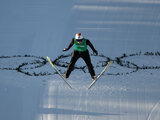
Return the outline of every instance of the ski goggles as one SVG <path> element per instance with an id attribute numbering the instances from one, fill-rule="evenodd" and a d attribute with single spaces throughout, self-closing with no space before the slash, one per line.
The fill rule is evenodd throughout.
<path id="1" fill-rule="evenodd" d="M 84 40 L 82 39 L 77 39 L 76 38 L 77 42 L 82 42 Z"/>

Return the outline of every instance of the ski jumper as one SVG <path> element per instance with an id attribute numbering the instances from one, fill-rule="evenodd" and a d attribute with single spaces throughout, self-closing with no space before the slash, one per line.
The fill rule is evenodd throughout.
<path id="1" fill-rule="evenodd" d="M 84 60 L 87 65 L 89 72 L 91 76 L 95 76 L 95 72 L 93 68 L 93 65 L 92 65 L 88 49 L 87 50 L 87 45 L 91 46 L 89 47 L 94 51 L 92 52 L 97 52 L 90 41 L 87 39 L 83 38 L 82 42 L 78 42 L 75 38 L 73 38 L 67 49 L 70 49 L 74 44 L 74 51 L 73 51 L 71 60 L 66 72 L 66 78 L 68 78 L 69 77 L 71 72 L 73 71 L 74 67 L 74 66 L 76 62 L 80 57 Z"/>

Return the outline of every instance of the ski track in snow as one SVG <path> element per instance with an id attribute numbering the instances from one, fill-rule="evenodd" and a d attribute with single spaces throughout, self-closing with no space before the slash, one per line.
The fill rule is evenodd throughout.
<path id="1" fill-rule="evenodd" d="M 160 99 L 154 106 L 151 111 L 149 115 L 148 116 L 147 120 L 151 120 L 158 119 L 156 120 L 160 119 L 160 114 L 159 116 L 160 110 Z"/>

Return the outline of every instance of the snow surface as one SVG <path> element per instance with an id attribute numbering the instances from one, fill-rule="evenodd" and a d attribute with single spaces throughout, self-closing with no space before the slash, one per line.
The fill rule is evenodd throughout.
<path id="1" fill-rule="evenodd" d="M 160 120 L 160 62 L 160 46 L 160 0 L 25 0 L 1 0 L 0 3 L 0 120 Z M 96 74 L 101 71 L 109 58 L 112 60 L 112 64 L 98 82 L 88 91 L 86 89 L 92 81 L 83 61 L 80 59 L 75 66 L 79 68 L 83 67 L 83 69 L 75 69 L 72 73 L 68 81 L 74 88 L 72 91 L 56 73 L 46 60 L 47 55 L 53 60 L 58 59 L 58 63 L 66 65 L 69 63 L 71 50 L 65 53 L 61 52 L 63 48 L 67 47 L 71 39 L 77 32 L 81 32 L 86 38 L 90 39 L 99 53 L 99 56 L 91 56 L 92 61 Z M 62 72 L 66 71 L 66 67 L 56 65 L 56 67 Z M 69 55 L 66 57 L 58 57 L 62 55 Z M 92 53 L 91 49 L 89 48 L 90 53 Z"/>

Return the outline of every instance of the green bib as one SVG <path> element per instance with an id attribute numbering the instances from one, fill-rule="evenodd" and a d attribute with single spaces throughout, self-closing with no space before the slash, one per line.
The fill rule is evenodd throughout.
<path id="1" fill-rule="evenodd" d="M 78 43 L 76 39 L 74 39 L 74 47 L 75 51 L 83 52 L 87 50 L 86 39 L 83 39 L 81 43 Z"/>

